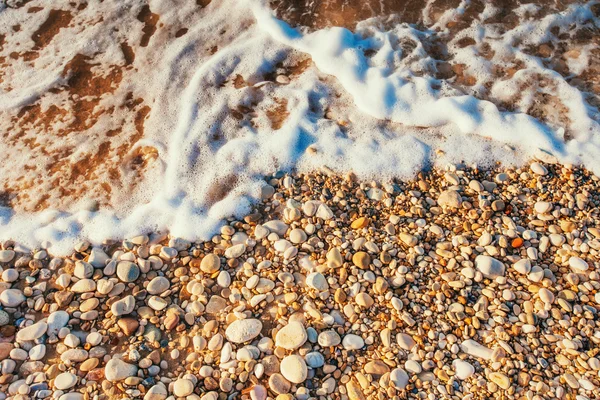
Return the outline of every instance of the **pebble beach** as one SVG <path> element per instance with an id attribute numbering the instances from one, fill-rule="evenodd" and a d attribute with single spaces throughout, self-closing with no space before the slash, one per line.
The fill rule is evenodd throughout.
<path id="1" fill-rule="evenodd" d="M 451 165 L 421 174 L 406 182 L 363 182 L 353 177 L 321 172 L 266 177 L 261 202 L 244 219 L 230 219 L 210 241 L 190 242 L 161 232 L 96 245 L 80 242 L 68 257 L 53 257 L 50 250 L 25 251 L 17 242 L 5 241 L 0 246 L 0 399 L 52 399 L 67 400 L 142 399 L 146 400 L 303 399 L 597 399 L 600 383 L 600 330 L 598 326 L 600 307 L 598 176 L 578 167 L 534 162 L 518 169 L 499 166 L 489 169 Z"/>

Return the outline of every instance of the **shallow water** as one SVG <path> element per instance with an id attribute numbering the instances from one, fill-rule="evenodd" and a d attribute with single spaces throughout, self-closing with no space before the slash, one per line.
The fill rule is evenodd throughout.
<path id="1" fill-rule="evenodd" d="M 189 238 L 208 237 L 227 215 L 241 214 L 261 196 L 262 176 L 276 171 L 307 170 L 326 167 L 341 173 L 351 170 L 363 178 L 408 178 L 427 166 L 449 162 L 518 164 L 534 156 L 581 164 L 600 173 L 599 83 L 599 2 L 444 1 L 270 1 L 278 21 L 260 1 L 159 1 L 49 2 L 9 1 L 0 14 L 0 155 L 4 161 L 0 166 L 0 239 L 11 237 L 33 246 L 49 240 L 66 248 L 82 236 L 94 240 L 131 235 L 144 230 L 166 230 Z"/>

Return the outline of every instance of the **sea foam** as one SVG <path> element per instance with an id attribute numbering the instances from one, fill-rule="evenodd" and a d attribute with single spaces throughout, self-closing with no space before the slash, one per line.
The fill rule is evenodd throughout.
<path id="1" fill-rule="evenodd" d="M 33 196 L 47 193 L 45 211 L 20 210 L 18 194 L 12 206 L 0 208 L 0 239 L 13 239 L 31 247 L 50 247 L 54 254 L 66 253 L 82 238 L 98 244 L 108 238 L 129 238 L 142 232 L 161 231 L 192 240 L 210 238 L 229 216 L 243 217 L 260 198 L 265 176 L 280 171 L 309 171 L 325 167 L 338 173 L 353 172 L 363 179 L 408 179 L 428 166 L 450 162 L 519 164 L 535 158 L 582 165 L 600 174 L 600 129 L 597 109 L 588 104 L 587 94 L 568 82 L 569 78 L 548 67 L 547 62 L 524 49 L 557 40 L 552 31 L 566 32 L 573 27 L 600 27 L 589 3 L 574 5 L 539 19 L 528 19 L 529 5 L 516 10 L 524 16 L 518 26 L 500 33 L 497 26 L 476 20 L 456 35 L 447 26 L 463 8 L 450 9 L 423 28 L 379 17 L 358 23 L 355 31 L 334 27 L 311 31 L 292 27 L 275 16 L 265 2 L 226 0 L 212 3 L 201 12 L 169 1 L 150 2 L 150 9 L 159 15 L 161 24 L 147 46 L 134 45 L 135 60 L 121 72 L 123 78 L 117 88 L 102 97 L 97 108 L 121 110 L 118 100 L 132 93 L 150 106 L 142 137 L 128 147 L 125 134 L 109 137 L 110 148 L 126 146 L 126 154 L 112 154 L 96 161 L 102 163 L 84 183 L 99 181 L 78 196 L 69 197 L 56 190 L 62 183 L 46 178 L 50 155 L 62 153 L 69 164 L 91 157 L 107 138 L 105 133 L 123 126 L 135 129 L 124 111 L 98 118 L 96 123 L 75 135 L 44 138 L 39 133 L 67 125 L 22 127 L 21 139 L 5 135 L 0 141 L 4 185 L 24 177 L 35 185 L 22 188 Z M 68 28 L 63 28 L 32 65 L 16 63 L 6 69 L 0 101 L 3 130 L 15 130 L 11 123 L 25 105 L 40 104 L 42 112 L 69 100 L 59 89 L 66 83 L 65 68 L 75 54 L 82 54 L 99 64 L 100 75 L 112 73 L 102 65 L 125 65 L 122 42 L 138 42 L 148 30 L 134 17 L 145 3 L 132 1 L 128 6 L 105 3 L 91 4 L 78 14 Z M 463 66 L 465 74 L 474 78 L 472 84 L 462 85 L 439 76 L 440 62 L 430 47 L 438 40 L 447 44 L 446 57 Z M 29 40 L 30 33 L 42 23 L 45 16 L 4 9 L 0 15 L 2 27 L 17 17 L 22 26 L 14 43 L 8 40 L 5 51 Z M 541 121 L 528 113 L 542 92 L 553 97 L 561 106 L 562 116 Z M 99 207 L 88 207 L 100 182 L 111 182 L 107 169 L 118 165 L 120 185 L 111 185 L 110 199 Z M 584 73 L 593 61 L 592 44 L 580 46 L 567 63 L 572 75 Z M 157 158 L 147 164 L 142 173 L 132 173 L 128 165 L 141 148 L 152 148 Z M 185 24 L 190 27 L 185 35 L 175 40 L 165 27 Z M 512 67 L 516 59 L 521 67 L 510 76 L 494 77 L 496 69 Z M 36 153 L 23 143 L 36 137 L 47 150 Z M 271 77 L 277 74 L 290 75 L 290 82 L 279 83 Z M 294 73 L 298 65 L 310 58 L 313 64 Z M 494 6 L 489 4 L 481 15 L 494 15 Z M 473 46 L 458 45 L 463 37 L 471 38 Z M 273 121 L 273 109 L 281 119 L 277 127 Z M 492 56 L 480 54 L 484 43 Z M 68 2 L 59 2 L 55 6 L 68 8 Z M 32 170 L 25 167 L 33 163 L 40 168 Z"/>

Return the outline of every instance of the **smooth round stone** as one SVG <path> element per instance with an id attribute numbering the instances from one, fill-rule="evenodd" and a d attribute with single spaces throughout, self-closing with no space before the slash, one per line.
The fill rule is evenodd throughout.
<path id="1" fill-rule="evenodd" d="M 119 279 L 124 282 L 128 283 L 137 280 L 140 275 L 140 269 L 137 264 L 130 261 L 121 261 L 117 264 L 117 268 L 116 272 Z"/>
<path id="2" fill-rule="evenodd" d="M 66 372 L 59 374 L 54 380 L 54 387 L 57 389 L 61 390 L 65 390 L 73 387 L 77 382 L 77 376 L 73 374 L 68 372 Z"/>
<path id="3" fill-rule="evenodd" d="M 374 302 L 371 296 L 364 292 L 361 292 L 356 295 L 355 299 L 357 304 L 362 307 L 365 308 L 370 308 L 374 303 Z"/>
<path id="4" fill-rule="evenodd" d="M 307 235 L 304 231 L 303 229 L 297 228 L 295 229 L 294 229 L 290 232 L 289 237 L 290 241 L 295 244 L 299 244 L 305 242 L 307 239 Z"/>
<path id="5" fill-rule="evenodd" d="M 144 400 L 163 400 L 167 399 L 168 393 L 167 389 L 163 386 L 159 384 L 152 386 L 148 391 L 144 397 Z"/>
<path id="6" fill-rule="evenodd" d="M 407 373 L 404 369 L 400 368 L 396 368 L 391 371 L 390 376 L 390 381 L 395 388 L 401 390 L 405 389 L 409 382 L 409 377 Z"/>
<path id="7" fill-rule="evenodd" d="M 38 344 L 29 350 L 29 356 L 30 360 L 34 361 L 38 361 L 43 359 L 46 353 L 46 346 L 43 344 Z"/>
<path id="8" fill-rule="evenodd" d="M 76 392 L 72 392 L 70 393 L 66 393 L 60 396 L 58 400 L 83 400 L 84 398 L 83 394 Z"/>
<path id="9" fill-rule="evenodd" d="M 289 350 L 293 350 L 298 348 L 302 346 L 307 340 L 308 336 L 306 331 L 302 323 L 296 321 L 292 321 L 278 331 L 276 336 L 275 341 L 276 346 Z"/>
<path id="10" fill-rule="evenodd" d="M 549 290 L 545 288 L 541 288 L 538 293 L 539 297 L 544 303 L 548 304 L 552 304 L 553 302 L 555 297 L 553 293 Z"/>
<path id="11" fill-rule="evenodd" d="M 217 277 L 217 283 L 220 287 L 224 288 L 228 288 L 230 286 L 231 282 L 231 278 L 230 274 L 226 271 L 221 271 Z"/>
<path id="12" fill-rule="evenodd" d="M 250 396 L 251 400 L 265 400 L 267 397 L 267 391 L 265 387 L 261 385 L 254 385 L 250 391 Z"/>
<path id="13" fill-rule="evenodd" d="M 416 344 L 416 343 L 410 335 L 403 333 L 398 333 L 397 336 L 397 342 L 400 347 L 405 350 L 410 351 Z"/>
<path id="14" fill-rule="evenodd" d="M 135 365 L 129 364 L 119 359 L 112 359 L 107 362 L 105 369 L 105 375 L 106 379 L 112 382 L 122 381 L 128 377 L 137 375 L 138 367 Z"/>
<path id="15" fill-rule="evenodd" d="M 327 281 L 324 275 L 319 272 L 311 272 L 306 278 L 306 284 L 310 287 L 316 290 L 320 291 L 324 291 L 329 289 L 329 286 Z"/>
<path id="16" fill-rule="evenodd" d="M 422 368 L 421 364 L 414 360 L 407 360 L 405 364 L 405 369 L 410 372 L 416 374 L 418 374 L 422 372 Z"/>
<path id="17" fill-rule="evenodd" d="M 369 255 L 365 252 L 360 251 L 354 254 L 352 258 L 352 261 L 354 265 L 362 269 L 366 269 L 369 267 L 371 260 Z"/>
<path id="18" fill-rule="evenodd" d="M 191 380 L 187 379 L 179 379 L 175 381 L 173 389 L 174 389 L 174 394 L 178 397 L 185 397 L 193 393 L 194 388 L 194 384 Z"/>
<path id="19" fill-rule="evenodd" d="M 482 273 L 485 278 L 494 279 L 498 277 L 504 276 L 505 270 L 504 264 L 500 261 L 492 257 L 483 255 L 478 255 L 475 260 L 475 265 L 478 270 Z"/>
<path id="20" fill-rule="evenodd" d="M 289 381 L 295 383 L 301 383 L 305 381 L 307 377 L 308 371 L 306 364 L 304 360 L 301 356 L 297 355 L 289 355 L 282 360 L 280 366 L 280 371 L 283 376 Z"/>
<path id="21" fill-rule="evenodd" d="M 444 207 L 459 208 L 462 203 L 462 199 L 460 195 L 457 191 L 453 190 L 447 190 L 440 193 L 437 202 L 439 206 Z"/>
<path id="22" fill-rule="evenodd" d="M 158 296 L 152 296 L 148 301 L 148 306 L 154 310 L 156 311 L 160 311 L 164 309 L 168 306 L 168 302 L 164 299 Z"/>
<path id="23" fill-rule="evenodd" d="M 532 267 L 529 259 L 522 259 L 513 264 L 513 268 L 518 272 L 522 274 L 528 274 L 531 270 Z"/>
<path id="24" fill-rule="evenodd" d="M 94 267 L 90 264 L 86 262 L 81 261 L 77 261 L 74 270 L 74 276 L 80 279 L 88 279 L 92 277 L 94 271 Z"/>
<path id="25" fill-rule="evenodd" d="M 46 333 L 48 326 L 46 322 L 41 321 L 34 324 L 24 328 L 18 331 L 16 337 L 17 341 L 21 342 L 26 341 L 32 341 L 40 337 Z"/>
<path id="26" fill-rule="evenodd" d="M 170 283 L 168 279 L 162 276 L 156 276 L 158 277 L 153 278 L 150 282 L 146 288 L 149 294 L 155 295 L 156 294 L 160 294 L 164 292 L 170 288 Z"/>
<path id="27" fill-rule="evenodd" d="M 88 358 L 89 354 L 86 350 L 82 349 L 70 349 L 61 354 L 61 359 L 62 361 L 79 362 L 86 360 Z"/>
<path id="28" fill-rule="evenodd" d="M 15 269 L 9 268 L 11 269 L 7 269 L 2 272 L 2 281 L 10 283 L 14 282 L 19 279 L 19 274 L 17 270 Z"/>
<path id="29" fill-rule="evenodd" d="M 15 256 L 15 252 L 12 250 L 0 250 L 0 263 L 7 263 L 11 261 L 14 257 Z"/>
<path id="30" fill-rule="evenodd" d="M 17 307 L 26 300 L 26 299 L 21 290 L 17 289 L 6 289 L 0 293 L 0 302 L 4 307 L 8 307 L 12 308 Z"/>
<path id="31" fill-rule="evenodd" d="M 319 368 L 323 366 L 325 361 L 323 355 L 319 352 L 310 352 L 305 355 L 305 361 L 308 366 L 309 367 L 314 369 L 315 368 Z"/>
<path id="32" fill-rule="evenodd" d="M 475 371 L 474 367 L 469 363 L 459 359 L 455 359 L 452 364 L 454 368 L 455 372 L 455 376 L 459 379 L 463 380 L 467 379 L 473 375 Z"/>
<path id="33" fill-rule="evenodd" d="M 365 344 L 363 339 L 359 336 L 354 334 L 348 334 L 343 338 L 342 342 L 342 346 L 347 350 L 357 350 L 361 349 L 364 345 Z"/>
<path id="34" fill-rule="evenodd" d="M 551 211 L 553 207 L 552 203 L 551 203 L 544 201 L 539 201 L 535 203 L 534 208 L 537 214 L 545 214 Z"/>
<path id="35" fill-rule="evenodd" d="M 240 257 L 246 250 L 246 245 L 244 244 L 238 244 L 230 247 L 225 250 L 225 257 L 229 259 L 232 259 Z"/>
<path id="36" fill-rule="evenodd" d="M 390 371 L 389 366 L 382 361 L 378 360 L 374 360 L 369 362 L 364 366 L 364 371 L 368 374 L 379 376 L 383 375 Z"/>
<path id="37" fill-rule="evenodd" d="M 535 162 L 531 164 L 530 168 L 533 173 L 537 175 L 543 176 L 547 174 L 548 172 L 546 168 L 541 164 L 537 162 Z"/>
<path id="38" fill-rule="evenodd" d="M 90 279 L 82 279 L 77 282 L 71 287 L 71 291 L 75 292 L 76 293 L 84 293 L 91 292 L 96 290 L 96 283 L 94 280 Z"/>
<path id="39" fill-rule="evenodd" d="M 237 320 L 231 323 L 227 328 L 225 334 L 228 340 L 234 343 L 243 343 L 253 339 L 259 335 L 262 329 L 262 321 L 255 319 L 244 319 L 242 320 Z"/>
<path id="40" fill-rule="evenodd" d="M 96 332 L 92 332 L 86 336 L 86 342 L 92 346 L 96 346 L 100 344 L 102 340 L 103 336 L 100 333 Z"/>
<path id="41" fill-rule="evenodd" d="M 276 373 L 269 377 L 269 388 L 273 391 L 278 394 L 285 394 L 289 392 L 291 388 L 291 384 L 282 374 Z"/>
<path id="42" fill-rule="evenodd" d="M 120 316 L 124 315 L 129 314 L 134 311 L 135 305 L 135 299 L 131 294 L 121 299 L 112 304 L 111 308 L 111 312 L 116 316 Z"/>
<path id="43" fill-rule="evenodd" d="M 219 271 L 221 262 L 219 257 L 215 254 L 210 253 L 205 256 L 202 260 L 200 266 L 200 268 L 203 272 L 211 274 L 217 271 Z"/>
<path id="44" fill-rule="evenodd" d="M 320 333 L 318 337 L 318 342 L 321 347 L 327 347 L 336 346 L 340 344 L 341 343 L 341 339 L 339 335 L 336 331 L 332 330 L 328 330 Z"/>
<path id="45" fill-rule="evenodd" d="M 584 260 L 578 257 L 574 256 L 571 256 L 569 260 L 569 264 L 571 268 L 577 272 L 583 272 L 588 271 L 589 267 L 588 263 Z"/>

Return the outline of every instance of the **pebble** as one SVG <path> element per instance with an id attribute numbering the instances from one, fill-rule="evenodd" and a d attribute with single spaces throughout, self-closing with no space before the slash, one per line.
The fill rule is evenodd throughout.
<path id="1" fill-rule="evenodd" d="M 170 288 L 170 283 L 168 279 L 159 275 L 151 280 L 146 288 L 149 294 L 160 294 L 164 292 Z"/>
<path id="2" fill-rule="evenodd" d="M 455 373 L 455 375 L 458 379 L 465 380 L 471 377 L 475 372 L 474 366 L 468 362 L 459 359 L 455 359 L 452 363 Z"/>
<path id="3" fill-rule="evenodd" d="M 353 334 L 348 334 L 346 335 L 345 335 L 342 341 L 342 346 L 347 350 L 358 350 L 365 346 L 364 340 L 360 336 Z"/>
<path id="4" fill-rule="evenodd" d="M 509 389 L 511 385 L 510 386 L 510 381 L 508 377 L 504 374 L 499 372 L 491 372 L 488 377 L 491 381 L 495 383 L 501 388 L 505 390 Z"/>
<path id="5" fill-rule="evenodd" d="M 136 365 L 129 364 L 120 359 L 113 358 L 107 362 L 104 371 L 106 379 L 112 382 L 122 381 L 128 377 L 133 376 L 137 374 L 138 369 Z"/>
<path id="6" fill-rule="evenodd" d="M 280 371 L 283 376 L 289 381 L 293 383 L 301 383 L 305 381 L 308 374 L 308 370 L 306 364 L 304 360 L 301 356 L 297 355 L 289 355 L 284 358 L 281 362 L 280 367 Z"/>
<path id="7" fill-rule="evenodd" d="M 548 172 L 546 168 L 541 164 L 537 162 L 535 162 L 530 165 L 530 167 L 531 171 L 535 174 L 538 175 L 543 176 L 547 174 Z"/>
<path id="8" fill-rule="evenodd" d="M 462 199 L 460 195 L 457 191 L 453 190 L 448 190 L 441 192 L 439 196 L 437 201 L 439 206 L 444 207 L 459 208 L 462 203 Z"/>
<path id="9" fill-rule="evenodd" d="M 341 342 L 341 338 L 339 334 L 335 331 L 333 330 L 328 330 L 321 332 L 318 336 L 318 342 L 320 346 L 325 347 L 338 346 Z"/>
<path id="10" fill-rule="evenodd" d="M 7 263 L 13 260 L 15 253 L 13 250 L 0 250 L 0 263 Z"/>
<path id="11" fill-rule="evenodd" d="M 531 270 L 531 263 L 529 259 L 522 259 L 513 264 L 513 268 L 518 272 L 525 275 L 529 273 Z"/>
<path id="12" fill-rule="evenodd" d="M 125 315 L 132 313 L 135 307 L 135 299 L 132 295 L 128 295 L 112 304 L 111 308 L 111 312 L 116 316 L 120 316 Z"/>
<path id="13" fill-rule="evenodd" d="M 96 290 L 96 283 L 94 280 L 90 279 L 82 279 L 78 281 L 72 286 L 71 287 L 71 291 L 75 293 L 83 293 L 92 292 Z"/>
<path id="14" fill-rule="evenodd" d="M 133 282 L 139 278 L 140 274 L 140 269 L 137 264 L 129 261 L 120 261 L 117 265 L 116 273 L 119 279 L 124 282 L 128 283 Z"/>
<path id="15" fill-rule="evenodd" d="M 275 341 L 276 346 L 289 350 L 294 350 L 302 346 L 306 342 L 308 337 L 305 329 L 302 323 L 295 321 L 291 321 L 285 326 L 277 332 L 276 336 Z"/>
<path id="16" fill-rule="evenodd" d="M 18 331 L 16 337 L 17 341 L 21 342 L 28 341 L 32 341 L 39 338 L 47 332 L 48 326 L 46 322 L 41 321 L 34 324 L 24 328 Z"/>
<path id="17" fill-rule="evenodd" d="M 395 388 L 399 390 L 404 390 L 408 385 L 409 381 L 409 377 L 407 373 L 404 369 L 396 368 L 391 371 L 390 376 L 390 381 Z"/>
<path id="18" fill-rule="evenodd" d="M 315 368 L 319 368 L 323 366 L 325 361 L 324 356 L 319 352 L 310 352 L 305 355 L 305 360 L 308 367 L 315 369 Z"/>
<path id="19" fill-rule="evenodd" d="M 174 383 L 173 389 L 174 393 L 177 397 L 184 397 L 188 396 L 192 394 L 194 389 L 194 384 L 191 380 L 187 379 L 177 379 Z"/>
<path id="20" fill-rule="evenodd" d="M 225 333 L 228 340 L 234 343 L 243 343 L 253 339 L 259 335 L 262 329 L 262 321 L 255 319 L 244 319 L 242 320 L 237 320 L 231 323 L 227 328 Z"/>
<path id="21" fill-rule="evenodd" d="M 220 270 L 220 263 L 221 263 L 220 259 L 217 255 L 210 253 L 205 256 L 202 260 L 200 266 L 200 268 L 203 272 L 211 274 L 215 272 Z"/>
<path id="22" fill-rule="evenodd" d="M 71 388 L 76 385 L 77 381 L 77 376 L 74 374 L 67 372 L 66 372 L 59 374 L 54 380 L 54 387 L 59 390 L 66 390 Z"/>
<path id="23" fill-rule="evenodd" d="M 465 353 L 474 357 L 483 359 L 484 360 L 490 360 L 492 357 L 493 350 L 486 347 L 471 339 L 463 341 L 460 345 L 461 350 Z"/>
<path id="24" fill-rule="evenodd" d="M 17 307 L 23 303 L 26 299 L 22 292 L 18 289 L 6 289 L 0 293 L 0 303 L 5 307 Z"/>
<path id="25" fill-rule="evenodd" d="M 554 301 L 554 294 L 549 290 L 545 288 L 541 288 L 538 293 L 539 297 L 544 303 L 548 304 L 552 304 Z"/>
<path id="26" fill-rule="evenodd" d="M 495 279 L 498 277 L 504 276 L 505 272 L 504 264 L 500 261 L 492 257 L 483 255 L 478 255 L 475 260 L 475 265 L 477 269 L 481 272 L 484 277 L 491 279 Z"/>
<path id="27" fill-rule="evenodd" d="M 145 393 L 144 400 L 164 400 L 168 397 L 168 392 L 166 388 L 160 384 L 157 384 L 153 386 Z"/>
<path id="28" fill-rule="evenodd" d="M 366 269 L 369 267 L 371 260 L 370 261 L 370 256 L 365 252 L 360 251 L 354 254 L 352 258 L 353 264 L 360 268 L 361 269 Z"/>
<path id="29" fill-rule="evenodd" d="M 403 333 L 398 333 L 397 336 L 397 342 L 400 347 L 405 350 L 410 351 L 411 351 L 416 344 L 416 343 L 410 335 Z"/>
<path id="30" fill-rule="evenodd" d="M 574 256 L 571 256 L 569 260 L 569 266 L 576 272 L 583 272 L 588 271 L 589 267 L 588 263 L 584 260 L 578 257 Z"/>
<path id="31" fill-rule="evenodd" d="M 319 272 L 311 272 L 306 278 L 306 284 L 310 287 L 316 290 L 320 291 L 324 291 L 329 289 L 329 286 L 326 279 L 324 275 Z"/>
<path id="32" fill-rule="evenodd" d="M 298 244 L 303 243 L 307 240 L 307 236 L 303 229 L 296 228 L 291 231 L 289 235 L 290 241 L 295 244 Z"/>

